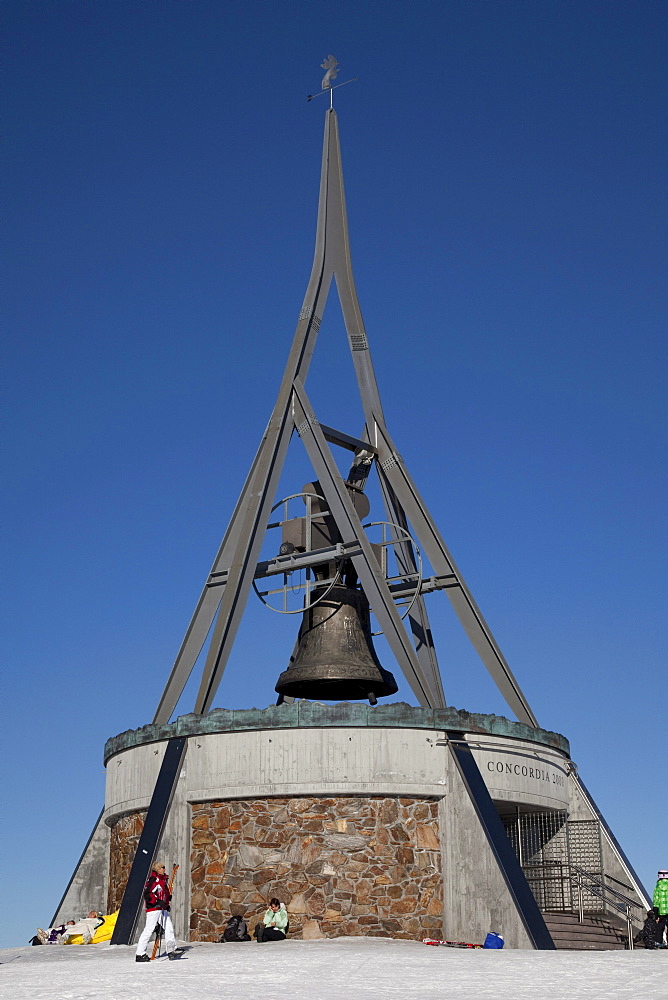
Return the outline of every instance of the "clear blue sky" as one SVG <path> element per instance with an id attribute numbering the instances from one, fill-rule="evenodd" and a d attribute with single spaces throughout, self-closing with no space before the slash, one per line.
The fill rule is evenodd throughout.
<path id="1" fill-rule="evenodd" d="M 665 774 L 665 648 L 666 76 L 668 9 L 663 2 L 467 2 L 225 2 L 221 0 L 4 0 L 5 387 L 3 833 L 3 947 L 23 943 L 52 915 L 104 798 L 104 739 L 149 722 L 275 398 L 312 262 L 324 101 L 305 102 L 321 81 L 320 61 L 331 51 L 358 81 L 337 94 L 354 270 L 391 432 L 542 726 L 565 733 L 586 782 L 646 884 L 667 864 Z M 252 600 L 216 703 L 228 707 L 266 706 L 291 651 L 295 628 Z M 361 425 L 338 305 L 330 298 L 308 387 L 321 420 L 357 434 Z M 449 704 L 479 712 L 508 712 L 439 594 L 429 602 Z M 296 443 L 281 492 L 294 493 L 309 477 Z"/>

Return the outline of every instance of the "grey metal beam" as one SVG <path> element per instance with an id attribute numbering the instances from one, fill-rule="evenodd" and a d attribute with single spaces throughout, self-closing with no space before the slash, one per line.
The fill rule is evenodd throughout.
<path id="1" fill-rule="evenodd" d="M 277 557 L 273 560 L 264 561 L 257 564 L 254 579 L 258 580 L 318 565 L 334 560 L 350 559 L 362 553 L 360 545 L 356 542 L 345 544 L 341 542 L 332 546 L 284 557 Z M 453 573 L 445 576 L 431 576 L 423 579 L 420 585 L 420 594 L 422 595 L 451 587 L 459 587 L 459 582 Z M 416 592 L 413 583 L 397 583 L 388 584 L 392 597 L 405 599 L 410 598 Z M 227 581 L 227 574 L 222 574 L 219 586 L 224 586 Z"/>
<path id="2" fill-rule="evenodd" d="M 329 219 L 329 253 L 332 259 L 337 288 L 368 431 L 372 434 L 375 427 L 375 414 L 382 414 L 382 406 L 365 327 L 354 280 L 349 240 L 342 165 L 336 115 L 332 110 L 330 115 L 331 141 L 330 173 L 332 189 L 336 191 L 335 208 Z M 445 707 L 445 697 L 427 613 L 424 601 L 419 597 L 408 617 L 417 655 L 431 692 L 430 699 L 435 707 Z M 404 526 L 405 518 L 396 497 L 392 499 L 383 491 L 388 520 Z M 416 567 L 411 545 L 405 542 L 395 547 L 400 566 L 411 571 Z M 370 440 L 371 448 L 376 441 Z"/>
<path id="3" fill-rule="evenodd" d="M 375 414 L 382 413 L 382 405 L 353 274 L 349 238 L 337 117 L 331 108 L 327 119 L 330 131 L 330 186 L 332 193 L 332 208 L 328 217 L 328 255 L 334 274 L 368 431 L 372 432 L 375 426 Z M 419 598 L 408 617 L 418 659 L 430 689 L 430 700 L 434 707 L 445 707 L 445 698 L 426 608 L 423 600 Z M 416 565 L 411 545 L 403 542 L 396 550 L 401 564 L 412 569 Z M 404 518 L 398 502 L 390 503 L 384 491 L 384 498 L 389 521 L 403 525 Z M 371 449 L 376 443 L 370 440 Z"/>
<path id="4" fill-rule="evenodd" d="M 234 552 L 213 630 L 194 711 L 199 714 L 206 714 L 210 709 L 231 651 L 252 584 L 274 495 L 276 491 L 289 441 L 293 430 L 292 417 L 286 411 L 273 429 L 258 470 L 258 481 L 241 519 L 240 541 Z"/>
<path id="5" fill-rule="evenodd" d="M 247 599 L 261 547 L 270 509 L 274 498 L 293 425 L 290 410 L 290 399 L 295 378 L 306 378 L 333 274 L 329 258 L 329 219 L 335 211 L 336 189 L 331 182 L 331 117 L 327 116 L 325 122 L 316 243 L 313 267 L 278 397 L 262 446 L 256 474 L 246 511 L 242 516 L 239 542 L 231 561 L 218 615 L 214 628 L 195 708 L 198 713 L 208 712 L 225 667 Z"/>
<path id="6" fill-rule="evenodd" d="M 622 867 L 626 869 L 627 874 L 633 883 L 635 891 L 643 901 L 643 904 L 647 910 L 651 905 L 651 898 L 645 887 L 639 878 L 604 816 L 600 810 L 584 782 L 575 770 L 571 770 L 570 775 L 571 780 L 588 804 L 601 825 L 605 834 L 608 838 L 622 863 Z"/>
<path id="7" fill-rule="evenodd" d="M 254 574 L 254 579 L 262 579 L 269 576 L 292 572 L 308 567 L 320 565 L 332 559 L 340 559 L 349 558 L 359 550 L 359 546 L 344 546 L 342 542 L 337 544 L 303 552 L 298 552 L 283 556 L 278 556 L 272 559 L 258 562 Z M 228 574 L 225 570 L 208 581 L 207 586 L 212 587 L 223 587 L 227 584 Z"/>
<path id="8" fill-rule="evenodd" d="M 332 201 L 333 210 L 328 220 L 328 255 L 332 262 L 338 292 L 365 414 L 370 430 L 372 426 L 370 419 L 373 413 L 382 412 L 381 403 L 353 275 L 349 241 L 347 217 L 337 118 L 334 110 L 330 109 L 328 116 L 331 137 L 330 142 L 330 183 L 333 196 Z"/>
<path id="9" fill-rule="evenodd" d="M 444 589 L 449 586 L 458 586 L 457 581 L 453 576 L 441 577 L 432 576 L 421 582 L 420 589 L 420 594 L 425 594 Z M 411 583 L 397 583 L 388 585 L 390 592 L 395 599 L 404 599 L 409 600 L 414 593 L 415 589 Z"/>
<path id="10" fill-rule="evenodd" d="M 165 825 L 187 749 L 187 737 L 176 737 L 168 741 L 128 878 L 111 940 L 112 945 L 129 945 L 132 941 L 138 918 L 144 889 Z"/>
<path id="11" fill-rule="evenodd" d="M 205 587 L 155 715 L 155 722 L 167 722 L 181 694 L 212 625 L 213 619 L 219 608 L 195 708 L 196 713 L 208 711 L 222 676 L 246 601 L 252 580 L 251 568 L 259 555 L 264 530 L 292 430 L 291 421 L 288 411 L 293 380 L 299 374 L 305 379 L 310 363 L 333 273 L 328 256 L 328 218 L 334 214 L 337 189 L 330 183 L 330 150 L 333 133 L 331 116 L 327 115 L 325 121 L 317 226 L 313 266 L 275 407 L 259 448 L 254 464 L 236 508 L 214 566 L 215 572 L 227 570 L 227 581 L 224 589 Z"/>
<path id="12" fill-rule="evenodd" d="M 326 440 L 330 443 L 336 444 L 350 451 L 354 452 L 361 448 L 375 454 L 377 450 L 374 446 L 365 441 L 353 437 L 321 423 L 320 425 Z"/>
<path id="13" fill-rule="evenodd" d="M 275 407 L 215 562 L 212 572 L 228 571 L 225 588 L 209 587 L 210 573 L 157 709 L 153 722 L 162 723 L 169 720 L 206 639 L 217 611 L 220 607 L 195 708 L 199 712 L 207 711 L 220 682 L 247 598 L 252 579 L 250 575 L 251 551 L 258 557 L 262 538 L 257 536 L 266 526 L 267 516 L 275 491 L 292 430 L 291 419 L 288 412 L 293 380 L 298 374 L 305 378 L 310 364 L 333 273 L 327 254 L 328 218 L 334 214 L 337 191 L 330 183 L 330 147 L 333 134 L 331 116 L 326 115 L 325 122 L 315 249 L 312 270 Z"/>
<path id="14" fill-rule="evenodd" d="M 403 625 L 384 576 L 378 564 L 355 509 L 300 380 L 295 380 L 293 402 L 296 426 L 323 490 L 325 498 L 344 542 L 359 542 L 361 553 L 352 559 L 361 584 L 396 659 L 420 704 L 426 707 L 434 707 L 432 692 Z"/>
<path id="15" fill-rule="evenodd" d="M 359 544 L 355 542 L 349 543 L 340 543 L 302 553 L 294 553 L 287 556 L 279 556 L 272 560 L 258 563 L 255 575 L 256 579 L 293 571 L 313 566 L 321 565 L 334 559 L 347 559 L 359 554 L 361 550 Z"/>
<path id="16" fill-rule="evenodd" d="M 252 485 L 261 451 L 261 447 L 257 451 L 226 531 L 199 599 L 154 715 L 153 724 L 165 724 L 169 721 L 197 660 L 210 629 L 221 599 L 222 594 L 221 590 L 212 591 L 210 585 L 212 578 L 223 571 L 227 571 L 231 552 L 238 543 L 240 523 L 239 513 L 246 505 L 248 492 Z"/>
<path id="17" fill-rule="evenodd" d="M 54 926 L 60 910 L 64 903 L 68 893 L 77 875 L 77 874 L 100 823 L 104 812 L 104 805 L 94 824 L 90 835 L 73 870 L 72 875 L 65 889 L 52 918 L 49 924 L 50 927 Z"/>
<path id="18" fill-rule="evenodd" d="M 423 595 L 427 590 L 421 588 L 421 592 L 408 615 L 408 621 L 413 637 L 415 648 L 423 670 L 430 682 L 434 695 L 435 707 L 446 707 L 445 695 L 431 630 Z M 408 524 L 403 508 L 379 466 L 377 465 L 381 490 L 388 518 L 408 532 Z M 395 547 L 396 558 L 401 572 L 414 573 L 417 569 L 417 563 L 412 543 L 401 541 L 398 532 L 393 532 L 398 543 Z"/>
<path id="19" fill-rule="evenodd" d="M 520 722 L 536 727 L 538 723 L 509 666 L 454 562 L 440 534 L 391 439 L 386 427 L 377 420 L 377 440 L 379 451 L 379 465 L 399 500 L 406 515 L 436 574 L 440 576 L 454 574 L 460 586 L 447 588 L 446 592 L 457 615 L 472 643 L 506 701 Z"/>

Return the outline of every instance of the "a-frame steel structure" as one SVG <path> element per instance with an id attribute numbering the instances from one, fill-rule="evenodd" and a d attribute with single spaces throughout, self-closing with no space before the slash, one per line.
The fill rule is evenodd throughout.
<path id="1" fill-rule="evenodd" d="M 302 440 L 343 543 L 347 558 L 351 558 L 363 589 L 399 665 L 421 706 L 444 707 L 445 699 L 422 593 L 408 615 L 412 639 L 403 625 L 391 591 L 377 563 L 359 517 L 332 455 L 330 442 L 347 448 L 376 466 L 389 523 L 410 527 L 435 572 L 423 590 L 444 589 L 473 645 L 518 721 L 537 726 L 531 709 L 433 521 L 404 462 L 395 447 L 386 424 L 352 272 L 336 111 L 331 107 L 326 110 L 315 254 L 312 270 L 276 404 L 176 660 L 153 721 L 159 725 L 169 721 L 213 624 L 213 630 L 194 711 L 202 715 L 210 710 L 232 648 L 254 578 L 258 575 L 258 559 L 290 440 L 295 430 Z M 338 290 L 366 424 L 359 439 L 320 424 L 304 386 L 333 277 Z M 399 565 L 407 574 L 415 567 L 415 556 L 409 541 L 397 545 Z M 283 557 L 284 568 L 299 568 L 299 555 Z"/>

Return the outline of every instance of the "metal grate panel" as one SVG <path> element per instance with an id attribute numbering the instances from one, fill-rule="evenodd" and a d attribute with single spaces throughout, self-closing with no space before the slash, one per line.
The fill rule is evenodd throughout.
<path id="1" fill-rule="evenodd" d="M 502 817 L 505 829 L 541 910 L 560 911 L 569 910 L 573 907 L 567 866 L 568 856 L 567 811 L 523 813 L 518 810 L 517 815 Z"/>
<path id="2" fill-rule="evenodd" d="M 574 911 L 579 906 L 578 894 L 571 877 L 571 865 L 575 865 L 594 876 L 602 877 L 602 856 L 599 824 L 595 821 L 569 821 L 567 811 L 522 813 L 518 808 L 516 815 L 501 816 L 508 837 L 541 909 L 548 911 Z M 599 912 L 604 908 L 601 896 L 583 886 L 583 909 L 588 912 Z"/>
<path id="3" fill-rule="evenodd" d="M 570 863 L 579 866 L 591 875 L 602 876 L 602 855 L 600 831 L 600 824 L 595 820 L 568 821 L 568 837 L 569 859 Z M 603 910 L 603 902 L 599 896 L 583 887 L 583 907 L 586 912 L 597 912 Z"/>

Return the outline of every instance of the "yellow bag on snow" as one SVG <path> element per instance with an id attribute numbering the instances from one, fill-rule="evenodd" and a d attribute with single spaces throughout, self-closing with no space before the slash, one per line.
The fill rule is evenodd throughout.
<path id="1" fill-rule="evenodd" d="M 90 943 L 93 944 L 105 942 L 110 940 L 113 934 L 119 911 L 118 910 L 113 913 L 102 917 L 104 921 L 96 930 Z M 67 940 L 66 944 L 83 944 L 83 935 L 74 935 Z"/>

